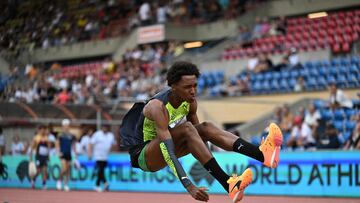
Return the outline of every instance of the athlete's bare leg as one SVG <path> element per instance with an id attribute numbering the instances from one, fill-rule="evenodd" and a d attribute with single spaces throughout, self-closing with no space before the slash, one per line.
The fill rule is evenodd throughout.
<path id="1" fill-rule="evenodd" d="M 189 122 L 186 122 L 170 130 L 171 135 L 175 146 L 175 152 L 177 157 L 181 157 L 191 153 L 200 163 L 204 164 L 208 161 L 213 157 L 210 151 L 198 133 L 195 127 Z M 146 162 L 147 166 L 150 171 L 155 171 L 159 170 L 163 168 L 167 165 L 163 157 L 160 147 L 161 139 L 156 138 L 147 145 L 145 153 Z"/>

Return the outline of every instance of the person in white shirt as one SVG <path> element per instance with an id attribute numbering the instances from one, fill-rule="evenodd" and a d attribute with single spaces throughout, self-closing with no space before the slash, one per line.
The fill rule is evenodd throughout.
<path id="1" fill-rule="evenodd" d="M 288 141 L 287 145 L 292 148 L 294 149 L 296 148 L 303 149 L 311 147 L 314 147 L 316 143 L 315 139 L 313 137 L 311 128 L 304 122 L 302 121 L 301 117 L 297 116 L 294 118 L 293 127 L 291 133 L 290 139 Z"/>
<path id="2" fill-rule="evenodd" d="M 319 125 L 318 122 L 321 118 L 321 114 L 320 113 L 315 107 L 313 104 L 310 104 L 308 107 L 307 111 L 305 115 L 305 119 L 304 121 L 312 130 L 313 135 L 315 135 L 316 132 Z"/>
<path id="3" fill-rule="evenodd" d="M 90 140 L 89 150 L 88 153 L 89 159 L 93 158 L 96 162 L 97 173 L 97 177 L 95 190 L 99 192 L 103 191 L 100 187 L 100 183 L 103 182 L 104 184 L 104 188 L 106 191 L 110 188 L 106 180 L 104 173 L 105 168 L 107 165 L 107 161 L 109 153 L 113 145 L 116 144 L 114 137 L 114 135 L 110 130 L 110 126 L 106 125 L 104 125 L 101 130 L 96 131 L 92 136 Z"/>
<path id="4" fill-rule="evenodd" d="M 85 154 L 86 156 L 87 152 L 88 154 L 90 141 L 92 134 L 93 136 L 94 131 L 95 130 L 91 128 L 87 128 L 85 134 L 81 137 L 80 142 L 80 146 L 79 144 L 80 150 L 79 148 L 80 154 Z"/>
<path id="5" fill-rule="evenodd" d="M 14 155 L 19 155 L 24 154 L 25 150 L 24 144 L 21 142 L 20 141 L 18 134 L 15 134 L 13 138 L 13 142 L 11 146 L 11 154 Z"/>
<path id="6" fill-rule="evenodd" d="M 139 9 L 139 16 L 141 23 L 142 26 L 145 26 L 150 24 L 151 22 L 151 8 L 150 4 L 146 1 L 144 1 L 141 5 Z"/>
<path id="7" fill-rule="evenodd" d="M 352 100 L 348 98 L 342 90 L 338 89 L 335 83 L 333 83 L 329 85 L 330 96 L 329 99 L 330 107 L 333 109 L 340 108 L 338 107 L 352 108 L 353 106 Z"/>

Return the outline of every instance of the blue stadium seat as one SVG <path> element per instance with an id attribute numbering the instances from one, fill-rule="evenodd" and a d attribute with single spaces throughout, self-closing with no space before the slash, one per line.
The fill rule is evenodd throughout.
<path id="1" fill-rule="evenodd" d="M 327 120 L 327 121 L 332 119 L 334 118 L 334 114 L 331 110 L 327 109 L 324 109 L 320 111 L 321 113 L 321 117 L 326 120 Z"/>
<path id="2" fill-rule="evenodd" d="M 336 111 L 335 109 L 334 116 L 335 120 L 341 120 L 342 121 L 345 117 L 346 119 L 346 115 L 344 110 L 342 109 L 337 109 Z"/>
<path id="3" fill-rule="evenodd" d="M 290 73 L 291 77 L 294 78 L 298 78 L 299 74 L 299 71 L 297 70 L 291 70 Z"/>
<path id="4" fill-rule="evenodd" d="M 315 108 L 319 110 L 320 109 L 324 108 L 326 105 L 325 101 L 318 99 L 313 101 L 313 106 L 314 104 Z"/>
<path id="5" fill-rule="evenodd" d="M 346 118 L 349 119 L 356 114 L 356 110 L 354 109 L 347 109 L 345 110 Z"/>
<path id="6" fill-rule="evenodd" d="M 347 131 L 343 133 L 343 138 L 345 143 L 347 140 L 348 140 L 352 133 L 353 132 Z"/>
<path id="7" fill-rule="evenodd" d="M 273 72 L 266 72 L 265 75 L 265 80 L 272 80 L 273 78 Z"/>
<path id="8" fill-rule="evenodd" d="M 343 122 L 341 121 L 334 121 L 333 123 L 335 127 L 339 132 L 343 132 L 344 128 Z"/>
<path id="9" fill-rule="evenodd" d="M 347 87 L 347 85 L 348 83 L 346 78 L 345 75 L 341 74 L 340 73 L 337 77 L 336 82 L 339 86 L 340 87 Z"/>
<path id="10" fill-rule="evenodd" d="M 286 70 L 285 71 L 281 71 L 281 77 L 284 79 L 286 79 L 290 77 L 290 72 Z"/>
<path id="11" fill-rule="evenodd" d="M 348 131 L 352 132 L 354 129 L 356 125 L 356 122 L 354 121 L 346 121 L 345 126 L 347 131 Z"/>
<path id="12" fill-rule="evenodd" d="M 273 79 L 277 80 L 281 79 L 281 75 L 280 72 L 274 72 L 273 75 Z"/>
<path id="13" fill-rule="evenodd" d="M 282 92 L 286 92 L 290 91 L 290 87 L 287 81 L 287 79 L 284 79 L 284 78 L 280 80 L 280 85 L 279 83 L 280 87 L 280 91 Z"/>
<path id="14" fill-rule="evenodd" d="M 327 82 L 328 84 L 332 83 L 336 83 L 336 79 L 335 78 L 333 75 L 329 75 L 327 78 Z"/>

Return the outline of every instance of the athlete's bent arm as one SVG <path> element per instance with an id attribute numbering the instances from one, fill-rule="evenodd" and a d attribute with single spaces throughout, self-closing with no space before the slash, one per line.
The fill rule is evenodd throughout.
<path id="1" fill-rule="evenodd" d="M 147 104 L 144 109 L 144 115 L 149 119 L 154 121 L 156 126 L 157 137 L 161 140 L 160 148 L 163 155 L 164 159 L 173 172 L 179 179 L 183 185 L 192 196 L 194 198 L 201 201 L 208 201 L 208 195 L 206 192 L 207 188 L 198 188 L 194 186 L 187 176 L 183 168 L 177 158 L 175 154 L 175 148 L 170 132 L 168 128 L 169 118 L 168 112 L 162 102 L 156 99 L 154 99 Z"/>
<path id="2" fill-rule="evenodd" d="M 194 125 L 196 125 L 200 123 L 198 118 L 197 115 L 197 102 L 196 100 L 190 104 L 189 114 L 187 116 L 187 120 L 193 124 Z"/>

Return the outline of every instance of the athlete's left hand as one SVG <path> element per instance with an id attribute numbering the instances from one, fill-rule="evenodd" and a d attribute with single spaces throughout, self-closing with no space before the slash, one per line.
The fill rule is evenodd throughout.
<path id="1" fill-rule="evenodd" d="M 207 192 L 208 190 L 208 188 L 202 187 L 197 188 L 197 187 L 192 184 L 190 185 L 186 188 L 187 190 L 191 195 L 194 199 L 201 201 L 207 202 L 209 200 L 209 196 Z"/>

